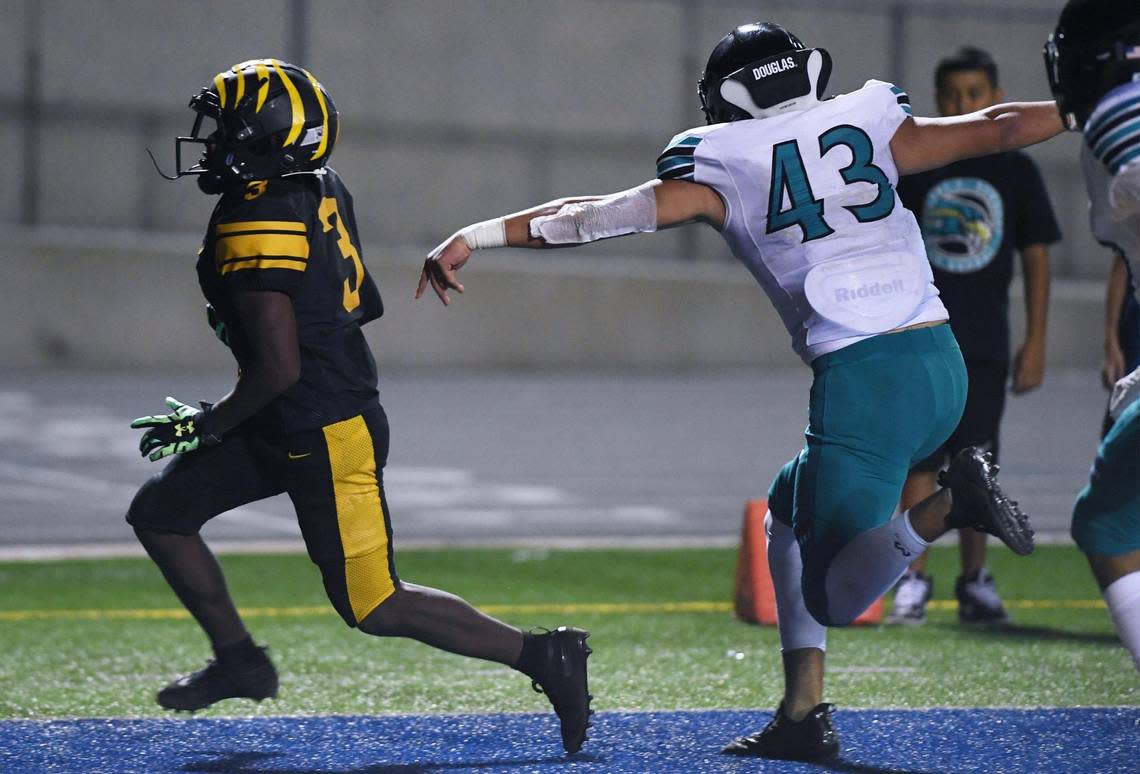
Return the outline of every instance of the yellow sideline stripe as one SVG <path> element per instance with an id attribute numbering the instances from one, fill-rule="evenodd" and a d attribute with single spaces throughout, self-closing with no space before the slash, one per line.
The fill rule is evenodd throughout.
<path id="1" fill-rule="evenodd" d="M 727 613 L 733 610 L 732 602 L 691 601 L 667 603 L 637 603 L 503 604 L 478 606 L 481 611 L 494 615 L 525 614 L 655 614 L 688 613 Z M 61 610 L 20 610 L 0 611 L 0 621 L 7 622 L 41 620 L 100 620 L 189 619 L 189 615 L 184 609 L 83 609 Z M 240 613 L 246 617 L 287 618 L 336 615 L 330 605 L 309 606 L 241 608 Z M 1105 609 L 1105 603 L 1100 599 L 1081 600 L 1004 600 L 1005 607 L 1012 609 L 1064 610 L 1069 609 Z M 933 600 L 928 604 L 936 610 L 954 610 L 957 603 L 951 600 Z"/>

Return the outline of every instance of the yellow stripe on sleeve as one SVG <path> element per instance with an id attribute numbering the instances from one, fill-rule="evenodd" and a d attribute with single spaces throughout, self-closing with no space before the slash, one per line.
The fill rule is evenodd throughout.
<path id="1" fill-rule="evenodd" d="M 307 229 L 305 223 L 296 221 L 242 221 L 238 222 L 222 223 L 216 225 L 215 230 L 218 235 L 231 234 L 237 232 L 272 231 L 280 231 L 302 233 L 306 233 Z"/>
<path id="2" fill-rule="evenodd" d="M 220 268 L 220 274 L 225 275 L 237 271 L 251 269 L 286 269 L 304 272 L 307 266 L 305 262 L 295 259 L 253 259 L 243 261 L 239 260 L 223 263 Z"/>
<path id="3" fill-rule="evenodd" d="M 372 437 L 362 416 L 358 416 L 323 428 L 328 450 L 338 524 L 345 563 L 345 581 L 354 617 L 359 622 L 395 591 L 395 585 L 389 569 L 388 555 L 389 549 L 385 514 L 381 502 Z"/>
<path id="4" fill-rule="evenodd" d="M 222 237 L 217 243 L 215 259 L 220 264 L 233 260 L 258 257 L 289 258 L 307 260 L 309 253 L 308 239 L 302 235 L 258 233 Z"/>

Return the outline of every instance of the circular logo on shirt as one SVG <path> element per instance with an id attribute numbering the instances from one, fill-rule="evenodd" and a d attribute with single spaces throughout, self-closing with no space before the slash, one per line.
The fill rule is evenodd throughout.
<path id="1" fill-rule="evenodd" d="M 1002 198 L 996 188 L 987 181 L 977 178 L 947 178 L 934 185 L 925 196 L 921 220 L 921 229 L 931 264 L 940 270 L 953 273 L 968 273 L 978 271 L 992 262 L 999 250 L 1003 237 L 1004 210 Z"/>

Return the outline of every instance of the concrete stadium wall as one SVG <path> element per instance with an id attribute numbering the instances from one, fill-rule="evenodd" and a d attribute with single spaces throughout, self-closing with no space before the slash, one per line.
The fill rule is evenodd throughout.
<path id="1" fill-rule="evenodd" d="M 727 263 L 690 263 L 633 256 L 616 259 L 583 258 L 569 251 L 543 253 L 494 251 L 476 255 L 463 274 L 467 292 L 445 309 L 433 297 L 411 301 L 423 251 L 411 247 L 365 250 L 365 260 L 380 285 L 386 307 L 385 317 L 365 328 L 382 367 L 661 368 L 665 369 L 797 364 L 785 330 L 761 290 L 741 266 Z M 208 328 L 194 270 L 197 240 L 189 235 L 140 236 L 132 234 L 33 231 L 1 239 L 0 363 L 6 368 L 58 366 L 129 369 L 226 368 L 233 362 Z M 1050 366 L 1097 368 L 1102 342 L 1102 283 L 1072 280 L 1055 282 L 1049 325 L 1048 357 Z M 1019 329 L 1022 306 L 1016 278 L 1011 307 Z M 652 250 L 654 235 L 641 237 L 643 251 Z"/>
<path id="2" fill-rule="evenodd" d="M 721 34 L 763 12 L 833 53 L 836 65 L 830 88 L 838 93 L 856 88 L 870 77 L 893 80 L 908 89 L 919 113 L 933 112 L 931 76 L 934 62 L 966 42 L 984 45 L 995 54 L 1009 98 L 1047 98 L 1040 50 L 1061 0 L 947 3 L 931 0 L 771 0 L 761 6 L 744 0 L 423 0 L 401 3 L 346 0 L 250 0 L 239 4 L 210 0 L 4 0 L 0 11 L 0 146 L 10 150 L 5 185 L 0 187 L 0 228 L 7 224 L 134 229 L 151 233 L 200 229 L 212 204 L 189 181 L 167 185 L 153 173 L 144 147 L 170 163 L 172 139 L 190 128 L 187 100 L 223 66 L 259 55 L 298 58 L 321 78 L 338 102 L 344 130 L 333 161 L 354 191 L 363 239 L 370 245 L 427 247 L 459 225 L 563 194 L 619 190 L 654 175 L 654 157 L 672 134 L 702 122 L 693 87 L 708 52 Z M 1033 151 L 1046 172 L 1068 240 L 1055 256 L 1060 274 L 1102 276 L 1104 259 L 1087 235 L 1074 136 Z M 594 252 L 729 261 L 715 234 L 685 231 Z"/>

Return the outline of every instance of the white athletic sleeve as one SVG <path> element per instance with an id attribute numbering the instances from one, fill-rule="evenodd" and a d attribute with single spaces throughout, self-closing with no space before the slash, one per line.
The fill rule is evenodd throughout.
<path id="1" fill-rule="evenodd" d="M 634 188 L 617 193 L 600 200 L 565 204 L 555 214 L 533 218 L 529 225 L 530 235 L 536 238 L 540 237 L 549 244 L 573 244 L 636 233 L 656 232 L 657 224 L 656 196 L 653 190 L 660 181 L 654 180 Z"/>

